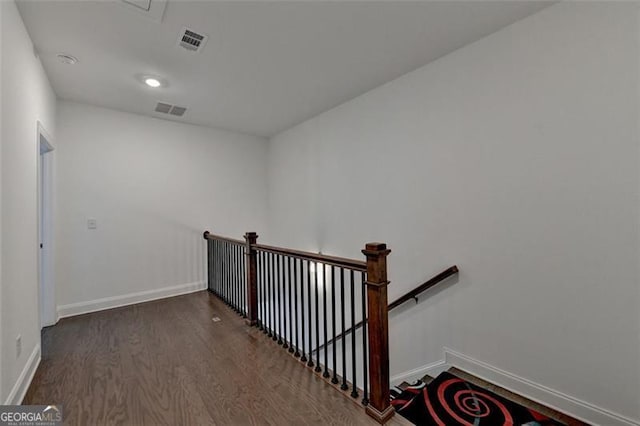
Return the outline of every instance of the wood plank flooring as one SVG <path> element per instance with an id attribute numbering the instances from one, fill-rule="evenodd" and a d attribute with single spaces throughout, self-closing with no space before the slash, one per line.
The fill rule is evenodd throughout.
<path id="1" fill-rule="evenodd" d="M 245 325 L 244 321 L 210 293 L 205 291 L 182 296 L 64 319 L 56 325 L 43 331 L 43 354 L 41 363 L 24 400 L 23 404 L 63 404 L 65 423 L 69 425 L 294 425 L 316 424 L 329 425 L 377 425 L 358 404 L 346 398 L 256 329 Z M 407 424 L 395 415 L 390 424 Z M 213 316 L 219 317 L 222 321 L 212 322 Z"/>

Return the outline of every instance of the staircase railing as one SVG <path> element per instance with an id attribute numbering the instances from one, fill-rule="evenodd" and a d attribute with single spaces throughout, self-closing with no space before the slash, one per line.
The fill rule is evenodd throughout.
<path id="1" fill-rule="evenodd" d="M 390 251 L 383 243 L 368 243 L 362 251 L 365 261 L 258 244 L 256 232 L 246 232 L 244 241 L 218 236 L 205 231 L 203 235 L 207 242 L 208 274 L 208 289 L 247 319 L 247 323 L 258 328 L 306 365 L 354 399 L 362 397 L 361 401 L 369 415 L 382 424 L 395 414 L 390 404 L 389 385 L 389 345 L 388 341 L 387 266 L 386 259 Z M 359 337 L 355 331 L 346 339 L 346 331 L 367 319 Z M 329 348 L 327 342 L 339 334 L 343 337 Z M 312 350 L 322 346 L 325 350 Z M 240 255 L 243 246 L 244 256 Z"/>
<path id="2" fill-rule="evenodd" d="M 406 302 L 413 299 L 417 301 L 417 297 L 422 293 L 446 280 L 448 278 L 458 273 L 459 271 L 457 266 L 453 265 L 405 294 L 392 302 L 388 306 L 388 311 L 392 310 Z M 347 334 L 357 330 L 365 324 L 369 319 L 365 319 L 357 323 L 352 327 L 337 335 L 336 335 L 325 343 L 314 349 L 313 352 L 322 351 L 327 346 L 337 341 Z"/>
<path id="3" fill-rule="evenodd" d="M 204 236 L 207 242 L 208 282 L 208 290 L 212 292 L 242 316 L 247 317 L 249 307 L 247 303 L 247 288 L 246 259 L 244 252 L 246 242 L 216 235 L 205 232 Z"/>

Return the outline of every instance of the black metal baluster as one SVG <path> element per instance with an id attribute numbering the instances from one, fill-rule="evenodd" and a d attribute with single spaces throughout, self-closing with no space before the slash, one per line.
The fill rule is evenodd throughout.
<path id="1" fill-rule="evenodd" d="M 233 307 L 233 304 L 231 302 L 231 287 L 229 284 L 229 245 L 226 241 L 224 244 L 224 283 L 226 291 L 225 292 L 227 300 L 227 305 Z"/>
<path id="2" fill-rule="evenodd" d="M 307 278 L 308 308 L 309 318 L 308 337 L 309 357 L 307 365 L 310 367 L 314 367 L 313 359 L 313 355 L 312 332 L 312 304 L 311 281 L 311 262 L 307 259 Z"/>
<path id="3" fill-rule="evenodd" d="M 217 282 L 218 268 L 217 263 L 218 255 L 217 242 L 218 241 L 214 240 L 212 241 L 213 245 L 213 278 L 212 276 L 213 282 L 213 288 L 214 294 L 218 295 L 217 286 Z"/>
<path id="4" fill-rule="evenodd" d="M 221 298 L 220 291 L 220 252 L 219 241 L 215 239 L 216 252 L 214 261 L 215 263 L 215 287 L 216 295 L 220 298 Z"/>
<path id="5" fill-rule="evenodd" d="M 228 245 L 229 249 L 229 274 L 231 290 L 231 296 L 232 306 L 233 310 L 237 313 L 238 312 L 237 301 L 237 293 L 236 278 L 236 274 L 234 274 L 235 268 L 235 263 L 234 248 L 233 244 L 229 243 Z"/>
<path id="6" fill-rule="evenodd" d="M 346 336 L 345 313 L 345 302 L 344 279 L 344 268 L 340 268 L 340 272 L 341 302 L 341 314 L 342 336 L 342 379 L 341 390 L 347 390 L 348 388 L 346 374 Z"/>
<path id="7" fill-rule="evenodd" d="M 265 313 L 264 315 L 265 300 L 267 300 L 267 296 L 265 292 L 264 281 L 264 273 L 265 269 L 264 262 L 264 252 L 258 252 L 258 258 L 260 262 L 260 277 L 262 278 L 260 282 L 260 298 L 258 299 L 260 304 L 260 312 L 263 312 L 260 316 L 260 330 L 265 331 L 264 323 Z"/>
<path id="8" fill-rule="evenodd" d="M 271 311 L 270 326 L 271 336 L 273 340 L 277 340 L 275 327 L 276 323 L 276 313 L 275 300 L 276 296 L 275 287 L 275 254 L 270 253 L 270 290 L 271 294 L 270 299 L 270 307 Z"/>
<path id="9" fill-rule="evenodd" d="M 268 332 L 267 334 L 269 337 L 273 337 L 273 253 L 267 253 L 267 290 L 269 293 L 269 301 L 268 299 L 269 306 L 267 306 L 267 310 L 269 317 L 269 323 L 267 328 Z"/>
<path id="10" fill-rule="evenodd" d="M 247 282 L 246 260 L 246 256 L 244 254 L 244 247 L 239 247 L 241 259 L 241 271 L 240 271 L 242 279 L 243 298 L 244 304 L 243 303 L 244 308 L 243 313 L 244 311 L 244 318 L 248 317 L 247 316 L 248 306 Z M 257 274 L 256 279 L 257 281 Z"/>
<path id="11" fill-rule="evenodd" d="M 230 280 L 232 291 L 232 296 L 233 308 L 236 313 L 240 312 L 239 311 L 237 292 L 238 289 L 237 284 L 237 276 L 235 273 L 235 262 L 234 245 L 229 243 L 229 255 L 230 259 L 229 266 L 230 271 L 229 272 Z"/>
<path id="12" fill-rule="evenodd" d="M 283 349 L 288 349 L 287 336 L 287 308 L 286 275 L 286 258 L 283 254 L 281 257 L 281 275 L 282 279 L 281 283 L 282 289 L 282 303 L 281 307 L 282 325 L 281 334 Z"/>
<path id="13" fill-rule="evenodd" d="M 218 261 L 219 251 L 217 247 L 217 242 L 215 239 L 213 242 L 214 253 L 213 262 L 214 267 L 213 286 L 214 294 L 216 294 L 219 298 L 218 285 Z"/>
<path id="14" fill-rule="evenodd" d="M 289 353 L 293 353 L 293 326 L 292 305 L 293 301 L 291 298 L 291 286 L 293 285 L 291 281 L 291 256 L 287 256 L 287 267 L 288 271 L 287 275 L 288 279 L 287 280 L 287 284 L 289 287 Z M 295 276 L 293 280 L 295 283 Z"/>
<path id="15" fill-rule="evenodd" d="M 323 272 L 322 276 L 323 296 L 323 317 L 324 345 L 324 368 L 323 377 L 327 378 L 330 377 L 328 366 L 328 349 L 327 345 L 328 341 L 327 318 L 327 296 L 328 292 L 326 286 L 326 265 L 323 264 L 322 267 Z"/>
<path id="16" fill-rule="evenodd" d="M 240 251 L 241 246 L 237 245 L 236 248 L 236 260 L 237 258 L 236 268 L 238 280 L 239 297 L 239 301 L 240 313 L 245 318 L 245 304 L 243 286 L 242 263 L 242 259 Z"/>
<path id="17" fill-rule="evenodd" d="M 336 345 L 337 341 L 336 320 L 336 304 L 335 281 L 335 267 L 333 264 L 331 267 L 331 283 L 332 305 L 332 344 L 333 366 L 333 375 L 331 381 L 334 385 L 338 383 L 337 372 L 337 350 Z M 325 345 L 325 351 L 326 349 L 326 343 Z"/>
<path id="18" fill-rule="evenodd" d="M 278 289 L 278 276 L 276 267 L 277 263 L 277 257 L 275 253 L 271 253 L 271 275 L 273 278 L 273 282 L 271 286 L 273 293 L 273 303 L 271 309 L 273 312 L 273 334 L 272 339 L 278 341 L 278 324 L 280 320 L 278 318 L 278 296 L 276 293 Z"/>
<path id="19" fill-rule="evenodd" d="M 221 278 L 222 290 L 223 300 L 227 305 L 226 284 L 226 276 L 225 265 L 226 265 L 225 258 L 226 254 L 225 247 L 226 249 L 224 242 L 221 241 Z"/>
<path id="20" fill-rule="evenodd" d="M 219 251 L 218 247 L 217 240 L 213 240 L 214 248 L 214 257 L 213 261 L 214 265 L 214 292 L 219 298 L 218 282 L 218 278 L 219 270 L 218 265 Z"/>
<path id="21" fill-rule="evenodd" d="M 273 254 L 272 262 L 273 270 L 272 274 L 274 278 L 273 285 L 273 296 L 274 318 L 274 324 L 273 340 L 276 341 L 278 340 L 279 328 L 279 312 L 278 305 L 279 285 L 277 271 L 278 273 L 278 265 L 277 267 L 278 256 L 277 254 Z"/>
<path id="22" fill-rule="evenodd" d="M 239 247 L 237 244 L 235 247 L 235 260 L 236 258 L 235 267 L 235 271 L 237 287 L 237 296 L 239 313 L 242 317 L 244 314 L 244 307 L 242 285 L 242 276 L 240 272 L 240 262 Z"/>
<path id="23" fill-rule="evenodd" d="M 260 253 L 261 257 L 262 279 L 262 298 L 260 301 L 262 313 L 262 318 L 261 325 L 263 333 L 267 334 L 267 316 L 268 316 L 266 303 L 268 298 L 267 283 L 267 268 L 266 255 L 265 251 Z"/>
<path id="24" fill-rule="evenodd" d="M 295 323 L 295 350 L 294 354 L 295 358 L 300 357 L 299 346 L 299 329 L 298 325 L 299 321 L 298 312 L 298 290 L 297 292 L 298 285 L 298 281 L 296 280 L 297 274 L 297 265 L 298 261 L 295 257 L 293 260 L 293 274 L 294 296 L 294 301 Z"/>
<path id="25" fill-rule="evenodd" d="M 228 298 L 231 309 L 235 311 L 234 300 L 234 293 L 233 295 L 234 288 L 233 283 L 232 264 L 231 245 L 227 241 L 226 246 L 226 261 L 227 269 L 226 267 L 227 274 Z"/>
<path id="26" fill-rule="evenodd" d="M 239 269 L 239 264 L 237 250 L 237 246 L 233 244 L 234 260 L 233 264 L 234 268 L 234 284 L 236 288 L 235 292 L 236 294 L 236 302 L 238 314 L 242 315 L 241 294 L 240 278 Z"/>
<path id="27" fill-rule="evenodd" d="M 318 263 L 314 263 L 315 267 L 314 279 L 315 295 L 315 312 L 316 334 L 316 364 L 315 371 L 318 372 L 322 371 L 320 363 L 320 351 L 319 344 L 320 340 L 319 321 L 319 306 L 318 269 Z"/>
<path id="28" fill-rule="evenodd" d="M 277 282 L 278 300 L 278 306 L 277 310 L 278 316 L 278 339 L 277 341 L 278 345 L 283 345 L 282 334 L 283 336 L 283 315 L 282 315 L 284 311 L 283 306 L 282 294 L 283 290 L 282 277 L 282 256 L 278 255 L 276 259 L 278 283 Z"/>
<path id="29" fill-rule="evenodd" d="M 368 405 L 369 402 L 368 397 L 368 357 L 367 322 L 367 316 L 366 289 L 365 276 L 364 272 L 361 272 L 362 292 L 362 319 L 363 325 L 362 329 L 363 347 L 363 394 L 362 405 Z"/>
<path id="30" fill-rule="evenodd" d="M 235 294 L 236 296 L 236 305 L 238 314 L 242 315 L 241 294 L 240 278 L 239 269 L 239 262 L 237 248 L 239 246 L 232 245 L 234 261 L 233 262 Z"/>
<path id="31" fill-rule="evenodd" d="M 303 271 L 304 267 L 304 261 L 300 258 L 300 268 L 299 275 L 301 298 L 300 296 L 301 316 L 300 315 L 301 322 L 301 326 L 300 330 L 301 334 L 302 350 L 300 359 L 303 363 L 307 361 L 306 355 L 305 334 L 305 309 L 304 286 L 304 275 Z"/>
<path id="32" fill-rule="evenodd" d="M 247 316 L 247 305 L 245 297 L 245 293 L 244 280 L 242 274 L 242 258 L 240 250 L 243 248 L 239 246 L 236 246 L 236 259 L 238 259 L 236 270 L 238 271 L 238 285 L 240 296 L 240 312 L 243 318 Z"/>
<path id="33" fill-rule="evenodd" d="M 355 317 L 355 292 L 354 271 L 350 269 L 351 293 L 351 330 L 352 340 L 351 344 L 352 350 L 352 371 L 353 375 L 352 380 L 352 388 L 351 397 L 356 398 L 358 397 L 357 386 L 357 379 L 356 372 L 357 374 L 356 357 L 356 340 Z"/>
<path id="34" fill-rule="evenodd" d="M 235 297 L 235 284 L 234 280 L 235 278 L 233 272 L 233 247 L 231 243 L 227 243 L 227 252 L 228 268 L 228 272 L 229 290 L 231 306 L 233 310 L 237 312 Z"/>
<path id="35" fill-rule="evenodd" d="M 212 267 L 211 263 L 212 255 L 212 249 L 211 242 L 210 240 L 206 240 L 207 246 L 207 289 L 211 291 L 211 277 Z"/>
<path id="36" fill-rule="evenodd" d="M 283 345 L 281 346 L 285 349 L 289 349 L 289 342 L 287 342 L 287 338 L 288 324 L 289 320 L 287 318 L 287 281 L 287 269 L 285 266 L 287 262 L 284 261 L 289 257 L 282 257 L 282 304 L 282 318 L 284 325 L 282 328 Z"/>
<path id="37" fill-rule="evenodd" d="M 210 241 L 209 239 L 205 240 L 207 245 L 207 289 L 211 291 L 211 269 L 212 271 L 211 264 L 211 259 L 212 253 Z"/>
<path id="38" fill-rule="evenodd" d="M 227 294 L 226 289 L 227 291 L 226 280 L 226 244 L 221 241 L 221 275 L 222 291 L 224 303 L 228 305 Z"/>
<path id="39" fill-rule="evenodd" d="M 216 242 L 212 240 L 211 242 L 210 240 L 211 246 L 211 285 L 208 289 L 215 293 L 216 283 Z"/>
<path id="40" fill-rule="evenodd" d="M 234 290 L 236 310 L 238 314 L 241 314 L 240 295 L 240 287 L 238 269 L 237 246 L 231 244 L 233 260 L 232 264 L 233 270 L 232 276 L 233 275 Z"/>
<path id="41" fill-rule="evenodd" d="M 226 278 L 225 269 L 225 247 L 224 242 L 220 241 L 221 252 L 220 255 L 220 270 L 221 278 L 220 276 L 221 290 L 221 297 L 225 304 L 227 304 L 226 293 L 226 289 L 225 276 Z"/>
<path id="42" fill-rule="evenodd" d="M 263 298 L 261 284 L 262 286 L 262 269 L 261 254 L 259 251 L 256 256 L 256 264 L 257 272 L 256 270 L 257 288 L 257 301 L 258 299 L 257 310 L 258 316 L 256 325 L 259 330 L 262 330 L 262 321 L 261 302 Z"/>

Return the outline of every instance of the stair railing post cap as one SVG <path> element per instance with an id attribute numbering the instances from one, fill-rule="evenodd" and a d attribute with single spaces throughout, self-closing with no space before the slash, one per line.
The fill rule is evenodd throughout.
<path id="1" fill-rule="evenodd" d="M 371 242 L 365 244 L 365 249 L 361 252 L 366 255 L 376 255 L 387 254 L 391 252 L 387 247 L 386 243 Z"/>

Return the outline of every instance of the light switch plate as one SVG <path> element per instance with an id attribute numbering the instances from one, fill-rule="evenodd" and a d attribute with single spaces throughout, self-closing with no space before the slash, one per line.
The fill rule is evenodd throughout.
<path id="1" fill-rule="evenodd" d="M 96 219 L 88 219 L 87 221 L 87 225 L 88 229 L 97 229 L 97 223 Z"/>

